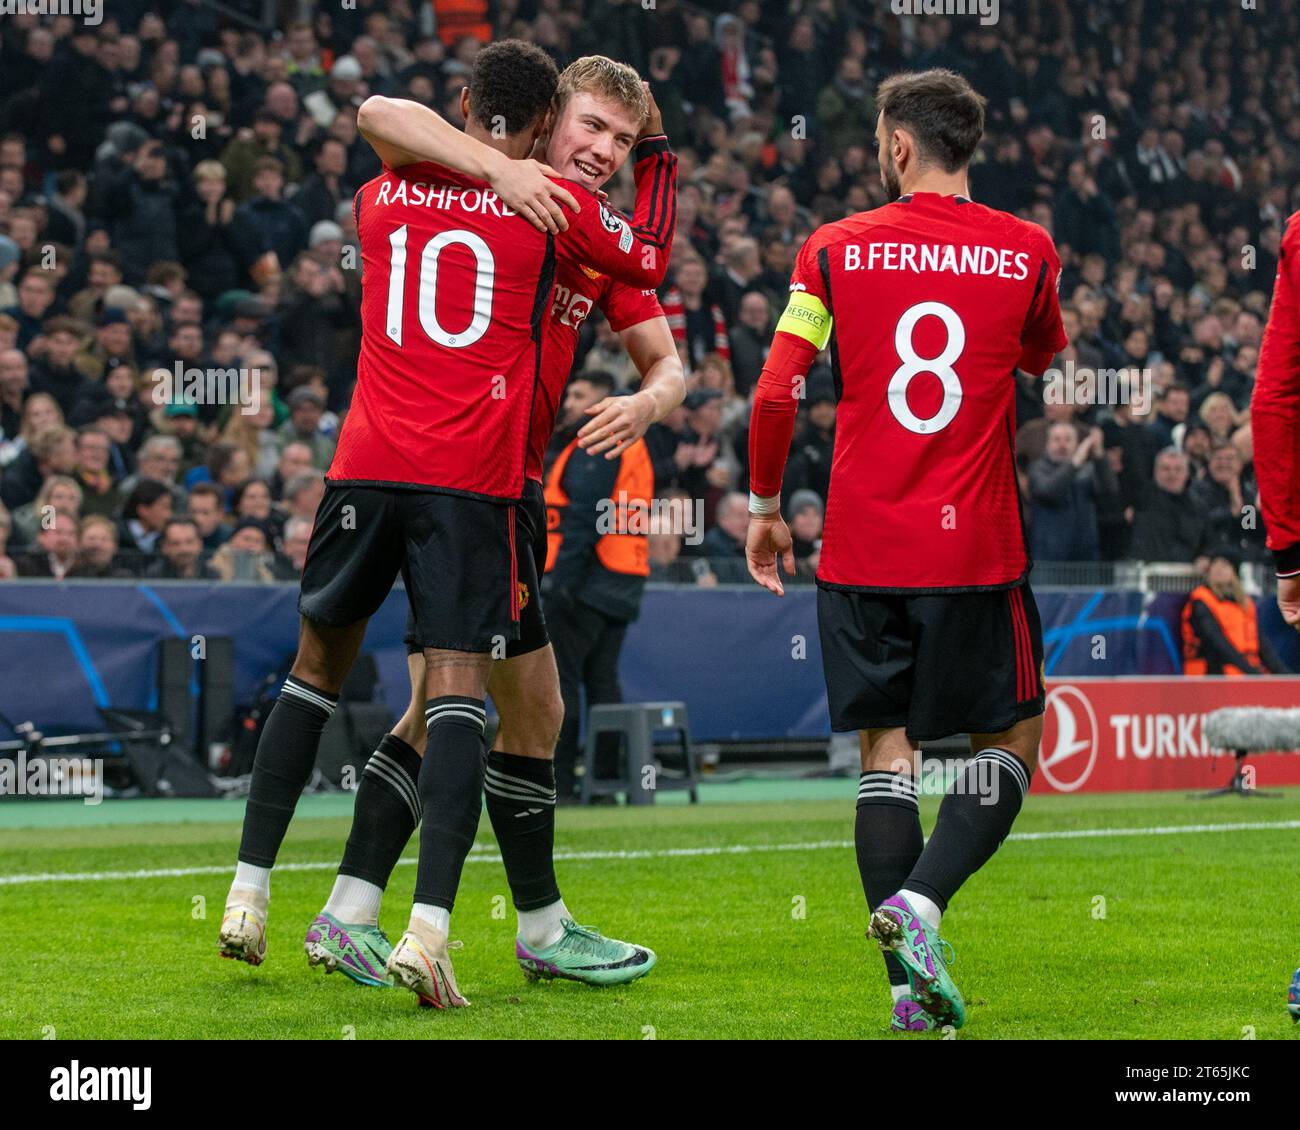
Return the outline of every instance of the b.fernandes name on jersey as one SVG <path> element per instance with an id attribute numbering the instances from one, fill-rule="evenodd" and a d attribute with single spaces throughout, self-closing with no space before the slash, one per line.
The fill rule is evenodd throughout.
<path id="1" fill-rule="evenodd" d="M 867 244 L 865 257 L 861 243 L 847 243 L 842 246 L 844 271 L 862 270 L 909 271 L 915 273 L 933 272 L 993 276 L 1020 281 L 1025 279 L 1029 272 L 1029 256 L 1027 252 L 978 245 L 957 247 L 950 244 L 918 244 L 906 242 L 874 242 Z"/>

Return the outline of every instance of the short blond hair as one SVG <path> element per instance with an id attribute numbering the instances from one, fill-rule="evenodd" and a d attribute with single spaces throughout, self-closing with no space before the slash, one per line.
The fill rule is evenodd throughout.
<path id="1" fill-rule="evenodd" d="M 604 56 L 594 55 L 578 58 L 560 73 L 555 96 L 556 113 L 562 110 L 573 95 L 584 92 L 610 99 L 625 108 L 641 128 L 649 117 L 649 102 L 639 74 L 632 66 Z"/>

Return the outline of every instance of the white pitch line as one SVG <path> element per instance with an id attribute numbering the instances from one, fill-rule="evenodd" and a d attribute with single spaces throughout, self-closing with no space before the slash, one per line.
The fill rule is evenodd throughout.
<path id="1" fill-rule="evenodd" d="M 709 845 L 696 847 L 650 850 L 559 851 L 554 854 L 555 861 L 621 861 L 847 849 L 855 847 L 851 840 L 816 841 L 769 844 Z M 1145 828 L 1080 829 L 1010 834 L 1008 840 L 1024 842 L 1134 836 L 1157 836 L 1230 832 L 1300 829 L 1300 820 L 1182 825 Z M 234 869 L 229 866 L 200 866 L 200 867 L 91 872 L 54 872 L 0 876 L 0 886 L 66 882 L 98 882 L 230 874 Z M 332 870 L 338 868 L 337 860 L 277 863 L 276 872 Z M 488 849 L 471 851 L 466 862 L 500 863 L 501 855 Z M 415 856 L 398 859 L 398 866 L 417 864 Z"/>

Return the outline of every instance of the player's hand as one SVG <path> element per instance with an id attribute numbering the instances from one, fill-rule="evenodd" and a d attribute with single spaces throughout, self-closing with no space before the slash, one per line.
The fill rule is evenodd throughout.
<path id="1" fill-rule="evenodd" d="M 779 514 L 763 516 L 750 515 L 746 544 L 746 557 L 749 573 L 758 584 L 778 596 L 784 596 L 784 589 L 776 566 L 778 556 L 787 575 L 793 575 L 795 571 L 795 562 L 790 531 Z"/>
<path id="2" fill-rule="evenodd" d="M 607 397 L 586 409 L 586 415 L 593 417 L 578 431 L 578 446 L 592 455 L 604 453 L 606 460 L 616 459 L 632 444 L 642 436 L 654 421 L 655 405 L 650 396 L 639 393 L 629 396 Z"/>
<path id="3" fill-rule="evenodd" d="M 569 191 L 549 178 L 560 176 L 551 166 L 531 159 L 519 160 L 503 159 L 490 179 L 491 187 L 508 207 L 522 216 L 540 230 L 555 234 L 567 230 L 569 225 L 561 204 L 566 205 L 576 212 L 581 210 L 578 201 Z"/>
<path id="4" fill-rule="evenodd" d="M 642 85 L 648 99 L 649 109 L 646 121 L 641 130 L 638 139 L 663 135 L 664 134 L 662 115 L 648 82 L 643 81 Z"/>
<path id="5" fill-rule="evenodd" d="M 1277 599 L 1279 609 L 1285 622 L 1295 630 L 1300 631 L 1300 577 L 1279 578 Z"/>

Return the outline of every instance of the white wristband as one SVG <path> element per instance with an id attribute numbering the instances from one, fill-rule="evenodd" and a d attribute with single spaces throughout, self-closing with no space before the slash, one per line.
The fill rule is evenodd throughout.
<path id="1" fill-rule="evenodd" d="M 748 512 L 754 516 L 767 516 L 780 513 L 780 494 L 767 497 L 760 496 L 750 491 Z"/>

